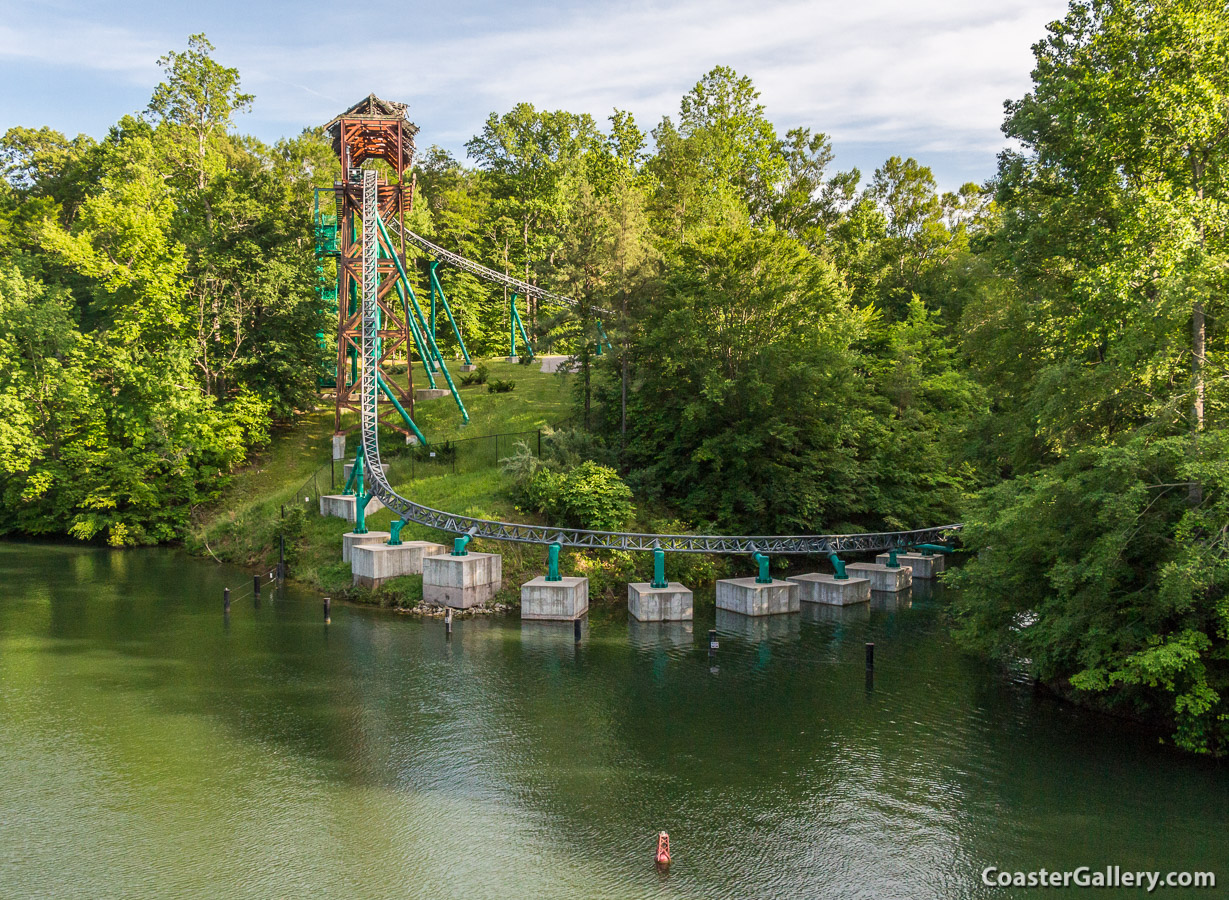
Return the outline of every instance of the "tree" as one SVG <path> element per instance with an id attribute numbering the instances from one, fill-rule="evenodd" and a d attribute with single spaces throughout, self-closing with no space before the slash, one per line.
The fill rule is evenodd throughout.
<path id="1" fill-rule="evenodd" d="M 984 244 L 1009 287 L 966 309 L 964 333 L 990 383 L 997 412 L 987 430 L 1015 478 L 985 493 L 971 511 L 965 541 L 979 553 L 957 578 L 966 589 L 957 606 L 963 638 L 994 653 L 1027 655 L 1039 677 L 1081 696 L 1171 723 L 1176 743 L 1192 751 L 1229 751 L 1229 687 L 1226 547 L 1224 387 L 1207 373 L 1225 371 L 1224 295 L 1229 272 L 1224 214 L 1229 153 L 1229 20 L 1223 3 L 1197 0 L 1126 3 L 1078 2 L 1036 47 L 1033 91 L 1008 107 L 1004 132 L 1025 147 L 1002 155 L 996 189 L 1000 227 Z"/>
<path id="2" fill-rule="evenodd" d="M 157 86 L 147 108 L 159 124 L 164 125 L 178 150 L 176 166 L 198 190 L 203 191 L 210 177 L 220 172 L 225 164 L 221 143 L 230 128 L 233 114 L 250 108 L 254 96 L 240 92 L 239 71 L 220 65 L 209 54 L 215 49 L 202 32 L 189 37 L 187 51 L 171 51 L 157 61 L 168 79 Z"/>

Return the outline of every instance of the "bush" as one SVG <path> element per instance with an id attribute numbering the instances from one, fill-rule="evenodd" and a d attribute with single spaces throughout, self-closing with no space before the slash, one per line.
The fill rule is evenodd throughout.
<path id="1" fill-rule="evenodd" d="M 611 531 L 619 529 L 632 519 L 635 513 L 630 490 L 613 469 L 587 460 L 568 473 L 558 473 L 546 468 L 539 468 L 530 478 L 527 494 L 529 502 L 540 512 L 544 513 L 552 523 L 569 527 Z"/>
<path id="2" fill-rule="evenodd" d="M 464 386 L 481 385 L 487 382 L 489 375 L 489 370 L 485 363 L 479 363 L 474 371 L 462 374 L 459 382 Z"/>
<path id="3" fill-rule="evenodd" d="M 515 381 L 499 379 L 496 378 L 489 381 L 487 385 L 489 393 L 504 393 L 512 391 L 515 387 Z"/>
<path id="4" fill-rule="evenodd" d="M 518 365 L 527 366 L 536 361 L 536 358 L 527 354 L 520 355 L 517 361 Z"/>

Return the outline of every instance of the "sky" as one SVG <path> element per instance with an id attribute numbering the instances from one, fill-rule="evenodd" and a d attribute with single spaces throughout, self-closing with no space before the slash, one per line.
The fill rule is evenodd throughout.
<path id="1" fill-rule="evenodd" d="M 647 132 L 666 114 L 676 118 L 680 99 L 712 66 L 725 65 L 752 79 L 778 132 L 803 125 L 831 136 L 838 169 L 860 168 L 866 177 L 890 155 L 912 156 L 931 167 L 945 190 L 993 176 L 1002 138 L 1003 103 L 1029 91 L 1033 45 L 1067 9 L 1059 0 L 808 0 L 678 0 L 671 2 L 564 0 L 549 3 L 460 0 L 350 3 L 139 0 L 5 0 L 0 29 L 0 126 L 42 126 L 100 137 L 121 115 L 142 111 L 161 75 L 156 59 L 170 50 L 185 49 L 188 35 L 203 31 L 215 46 L 215 59 L 240 71 L 243 89 L 256 95 L 252 110 L 237 119 L 237 129 L 270 142 L 325 122 L 370 93 L 409 104 L 421 149 L 436 143 L 463 159 L 465 142 L 479 131 L 487 117 L 525 100 L 540 108 L 588 112 L 603 126 L 614 107 L 629 110 Z"/>

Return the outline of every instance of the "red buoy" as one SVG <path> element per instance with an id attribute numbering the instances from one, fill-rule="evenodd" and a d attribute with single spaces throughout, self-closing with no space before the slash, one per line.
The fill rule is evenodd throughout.
<path id="1" fill-rule="evenodd" d="M 667 832 L 661 831 L 658 836 L 658 841 L 655 859 L 656 863 L 659 867 L 668 867 L 671 862 L 671 858 L 669 836 Z"/>

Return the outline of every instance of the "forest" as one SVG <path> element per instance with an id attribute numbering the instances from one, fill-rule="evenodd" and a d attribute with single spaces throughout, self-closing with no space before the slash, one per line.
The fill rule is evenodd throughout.
<path id="1" fill-rule="evenodd" d="M 751 80 L 721 65 L 702 75 L 672 114 L 646 130 L 624 109 L 605 119 L 522 103 L 488 118 L 460 161 L 438 147 L 419 148 L 411 228 L 443 247 L 578 299 L 572 311 L 530 304 L 525 321 L 538 348 L 576 356 L 575 443 L 590 462 L 613 468 L 638 503 L 669 511 L 683 527 L 751 533 L 812 533 L 902 529 L 961 521 L 968 560 L 953 573 L 952 625 L 965 647 L 1026 668 L 1057 691 L 1120 714 L 1163 723 L 1177 747 L 1217 755 L 1229 752 L 1229 473 L 1224 302 L 1229 281 L 1229 10 L 1214 0 L 1077 1 L 1035 46 L 1031 91 L 1006 103 L 997 173 L 985 183 L 943 192 L 923 161 L 892 156 L 872 172 L 839 169 L 827 134 L 804 127 L 778 133 Z M 0 145 L 0 534 L 62 536 L 120 546 L 180 540 L 190 517 L 280 427 L 317 402 L 330 322 L 318 299 L 312 188 L 332 186 L 337 164 L 319 126 L 270 146 L 238 132 L 238 118 L 253 101 L 202 34 L 167 55 L 147 108 L 116 123 L 101 140 L 33 127 L 10 127 Z M 506 354 L 506 297 L 464 272 L 442 275 L 473 355 Z M 599 356 L 598 309 L 612 349 Z"/>

